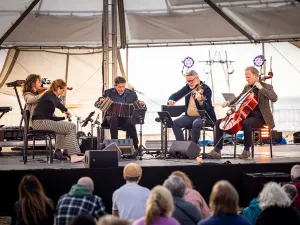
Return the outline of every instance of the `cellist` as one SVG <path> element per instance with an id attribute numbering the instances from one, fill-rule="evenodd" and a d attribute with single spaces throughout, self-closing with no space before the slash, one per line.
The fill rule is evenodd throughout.
<path id="1" fill-rule="evenodd" d="M 223 108 L 234 104 L 246 93 L 251 89 L 258 98 L 258 103 L 256 107 L 252 110 L 242 124 L 242 129 L 244 132 L 244 149 L 242 153 L 238 158 L 245 159 L 250 156 L 250 148 L 252 144 L 252 128 L 260 128 L 264 125 L 267 125 L 272 130 L 275 126 L 273 116 L 270 108 L 269 101 L 276 102 L 278 98 L 276 93 L 274 91 L 272 85 L 259 81 L 259 72 L 254 66 L 250 66 L 245 68 L 245 77 L 247 83 L 244 88 L 240 95 L 233 100 L 224 102 L 222 105 Z M 206 155 L 210 158 L 221 159 L 221 152 L 223 145 L 223 131 L 220 127 L 220 124 L 223 119 L 219 119 L 215 124 L 214 131 L 214 149 Z"/>

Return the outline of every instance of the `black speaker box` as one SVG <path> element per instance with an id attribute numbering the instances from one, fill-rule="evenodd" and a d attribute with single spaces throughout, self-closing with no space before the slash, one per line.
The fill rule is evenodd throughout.
<path id="1" fill-rule="evenodd" d="M 293 142 L 296 143 L 300 143 L 300 132 L 295 132 L 293 135 Z"/>
<path id="2" fill-rule="evenodd" d="M 118 167 L 118 155 L 117 151 L 113 150 L 108 150 L 104 151 L 98 150 L 87 150 L 85 153 L 85 168 L 101 168 Z"/>
<path id="3" fill-rule="evenodd" d="M 92 137 L 85 137 L 81 139 L 80 149 L 82 153 L 85 153 L 85 151 L 90 150 L 97 149 L 97 137 L 93 137 L 93 146 L 91 146 L 91 141 Z"/>
<path id="4" fill-rule="evenodd" d="M 170 154 L 172 157 L 181 158 L 187 158 L 192 159 L 196 158 L 199 154 L 200 153 L 200 149 L 198 145 L 193 142 L 189 141 L 174 141 L 170 147 L 170 151 L 169 149 Z"/>

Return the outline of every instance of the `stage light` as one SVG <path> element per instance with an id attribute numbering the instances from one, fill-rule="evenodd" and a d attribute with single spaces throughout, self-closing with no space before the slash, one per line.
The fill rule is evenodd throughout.
<path id="1" fill-rule="evenodd" d="M 193 67 L 194 63 L 194 62 L 193 58 L 192 58 L 188 56 L 189 57 L 186 57 L 183 61 L 184 66 L 189 69 L 189 68 Z"/>
<path id="2" fill-rule="evenodd" d="M 227 69 L 227 73 L 229 74 L 233 74 L 234 70 L 231 64 L 230 64 Z"/>
<path id="3" fill-rule="evenodd" d="M 203 70 L 205 74 L 209 74 L 211 69 L 211 68 L 209 65 L 205 65 L 203 69 Z"/>
<path id="4" fill-rule="evenodd" d="M 263 55 L 258 55 L 260 56 L 256 56 L 253 61 L 254 65 L 258 67 L 261 67 L 264 63 L 266 61 Z"/>
<path id="5" fill-rule="evenodd" d="M 270 134 L 269 131 L 269 127 L 265 125 L 264 127 L 260 129 L 260 137 L 261 141 L 262 139 L 266 139 L 269 138 Z"/>

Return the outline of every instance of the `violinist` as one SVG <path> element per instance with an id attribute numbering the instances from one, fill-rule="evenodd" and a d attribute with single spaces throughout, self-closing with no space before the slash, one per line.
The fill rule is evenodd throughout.
<path id="1" fill-rule="evenodd" d="M 31 74 L 26 78 L 25 82 L 22 87 L 22 92 L 26 105 L 26 110 L 29 110 L 30 113 L 29 126 L 32 127 L 32 116 L 37 103 L 42 94 L 44 94 L 47 89 L 46 87 L 42 87 L 41 76 L 36 74 Z M 66 152 L 66 150 L 64 155 L 61 151 L 61 149 L 66 149 L 66 146 L 64 141 L 64 137 L 61 135 L 56 135 L 56 139 L 55 148 L 54 158 L 60 160 L 67 160 Z"/>
<path id="2" fill-rule="evenodd" d="M 274 91 L 272 85 L 259 81 L 259 71 L 254 67 L 250 66 L 245 69 L 245 76 L 247 84 L 245 86 L 241 94 L 233 100 L 224 102 L 222 105 L 222 107 L 230 106 L 234 104 L 248 91 L 253 87 L 253 92 L 258 98 L 258 105 L 251 111 L 247 117 L 243 122 L 242 127 L 243 132 L 244 130 L 244 150 L 238 158 L 244 159 L 250 157 L 250 148 L 252 144 L 252 129 L 263 127 L 261 126 L 266 125 L 271 129 L 275 127 L 273 116 L 270 109 L 269 100 L 273 102 L 277 102 L 277 95 Z M 217 159 L 221 159 L 221 150 L 223 146 L 223 130 L 220 129 L 220 125 L 222 118 L 216 122 L 214 129 L 214 148 L 211 152 L 207 154 L 208 157 Z"/>
<path id="3" fill-rule="evenodd" d="M 65 82 L 61 78 L 53 81 L 50 85 L 49 89 L 40 97 L 34 110 L 32 118 L 32 127 L 36 130 L 48 130 L 64 136 L 65 143 L 72 162 L 78 162 L 83 160 L 85 156 L 79 156 L 80 151 L 79 146 L 77 142 L 76 135 L 76 125 L 70 122 L 64 121 L 65 117 L 56 117 L 54 114 L 55 108 L 59 109 L 65 114 L 68 119 L 71 115 L 67 108 L 62 104 L 58 97 L 59 96 L 63 95 L 67 87 Z"/>
<path id="4" fill-rule="evenodd" d="M 215 112 L 214 111 L 211 100 L 212 92 L 209 86 L 200 81 L 198 74 L 195 70 L 189 70 L 185 76 L 186 80 L 186 85 L 181 89 L 169 97 L 168 104 L 169 106 L 173 106 L 178 100 L 185 96 L 185 104 L 186 110 L 184 115 L 174 120 L 174 124 L 172 128 L 177 141 L 183 141 L 184 139 L 182 128 L 192 126 L 192 141 L 197 144 L 200 137 L 200 131 L 203 126 L 202 118 L 201 118 L 197 110 L 205 110 L 210 118 L 206 123 L 208 125 L 213 124 L 216 120 Z M 199 90 L 194 90 L 198 92 L 198 93 L 193 92 L 189 94 L 192 90 L 199 85 Z"/>

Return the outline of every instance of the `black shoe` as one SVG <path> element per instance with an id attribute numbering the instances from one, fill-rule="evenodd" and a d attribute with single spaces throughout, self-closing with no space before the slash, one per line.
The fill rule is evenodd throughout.
<path id="1" fill-rule="evenodd" d="M 67 160 L 67 157 L 63 155 L 63 154 L 60 149 L 56 149 L 58 150 L 55 150 L 54 157 L 54 159 L 61 160 L 59 161 L 63 161 Z"/>
<path id="2" fill-rule="evenodd" d="M 64 149 L 62 154 L 64 154 L 62 155 L 70 159 L 70 157 L 68 153 L 68 150 L 66 149 Z"/>

